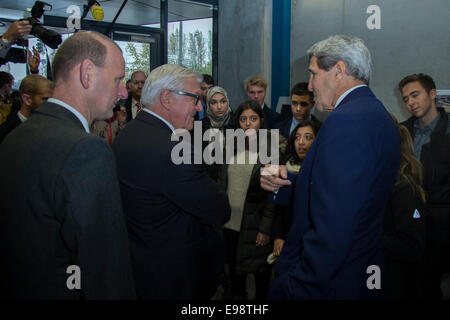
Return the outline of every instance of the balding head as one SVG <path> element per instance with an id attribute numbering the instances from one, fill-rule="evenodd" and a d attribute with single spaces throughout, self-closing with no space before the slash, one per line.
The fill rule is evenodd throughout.
<path id="1" fill-rule="evenodd" d="M 112 41 L 107 37 L 99 33 L 98 32 L 87 32 L 79 32 L 69 38 L 59 47 L 52 64 L 53 76 L 55 83 L 68 80 L 70 73 L 74 67 L 80 64 L 83 60 L 88 59 L 92 61 L 95 66 L 102 67 L 105 65 L 108 51 L 114 48 L 122 52 L 119 46 Z"/>
<path id="2" fill-rule="evenodd" d="M 142 91 L 143 86 L 144 86 L 147 75 L 142 71 L 135 71 L 131 76 L 131 82 L 130 86 L 131 92 L 133 99 L 139 102 L 140 102 Z"/>
<path id="3" fill-rule="evenodd" d="M 93 121 L 107 119 L 112 117 L 117 98 L 125 99 L 128 95 L 122 81 L 125 75 L 125 62 L 120 48 L 108 38 L 98 33 L 92 32 L 80 32 L 65 41 L 56 54 L 53 64 L 55 86 L 53 97 L 70 105 L 82 114 L 89 124 Z"/>

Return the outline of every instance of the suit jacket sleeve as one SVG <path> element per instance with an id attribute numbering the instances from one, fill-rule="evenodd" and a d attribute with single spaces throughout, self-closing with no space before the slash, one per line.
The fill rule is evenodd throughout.
<path id="1" fill-rule="evenodd" d="M 293 192 L 294 189 L 293 186 L 295 183 L 296 175 L 294 175 L 290 173 L 288 173 L 288 175 L 287 179 L 291 181 L 291 185 L 281 187 L 276 193 L 271 193 L 269 196 L 269 202 L 279 205 L 287 206 L 291 204 L 292 200 Z"/>
<path id="2" fill-rule="evenodd" d="M 176 165 L 171 162 L 164 172 L 163 191 L 168 198 L 182 208 L 186 212 L 196 217 L 203 223 L 213 225 L 221 225 L 226 223 L 230 217 L 231 211 L 227 196 L 207 174 L 202 164 L 182 164 Z"/>
<path id="3" fill-rule="evenodd" d="M 72 253 L 72 263 L 81 269 L 81 297 L 87 299 L 133 299 L 135 296 L 127 234 L 112 151 L 105 143 L 98 138 L 90 136 L 81 140 L 72 150 L 60 173 L 56 186 L 55 194 L 62 194 L 63 208 L 61 235 Z"/>
<path id="4" fill-rule="evenodd" d="M 364 203 L 368 196 L 373 178 L 371 174 L 374 170 L 376 164 L 374 152 L 368 137 L 362 134 L 364 130 L 356 123 L 344 115 L 336 115 L 326 120 L 328 125 L 321 129 L 311 174 L 312 178 L 310 188 L 310 217 L 313 227 L 306 232 L 303 238 L 303 250 L 300 254 L 295 264 L 290 267 L 288 272 L 279 277 L 273 287 L 282 296 L 295 299 L 318 298 L 329 295 L 327 284 L 341 267 L 349 251 L 352 242 L 352 238 L 360 214 L 364 209 Z"/>

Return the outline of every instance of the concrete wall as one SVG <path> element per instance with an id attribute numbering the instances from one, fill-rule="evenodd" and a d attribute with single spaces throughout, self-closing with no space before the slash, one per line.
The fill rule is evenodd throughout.
<path id="1" fill-rule="evenodd" d="M 450 89 L 450 0 L 444 0 L 292 0 L 291 57 L 291 85 L 297 82 L 308 80 L 306 51 L 314 43 L 335 34 L 349 34 L 362 38 L 371 52 L 374 66 L 373 75 L 370 86 L 379 99 L 383 102 L 388 110 L 393 113 L 401 120 L 406 119 L 409 115 L 401 101 L 396 85 L 405 75 L 422 72 L 431 75 L 435 81 L 438 89 Z M 381 30 L 369 30 L 366 25 L 366 20 L 371 14 L 365 13 L 369 5 L 378 5 L 381 10 Z"/>
<path id="2" fill-rule="evenodd" d="M 262 74 L 269 82 L 271 77 L 272 9 L 272 0 L 219 0 L 219 37 L 218 54 L 219 58 L 218 73 L 218 84 L 227 90 L 231 106 L 234 110 L 247 96 L 243 88 L 243 84 L 246 78 L 256 74 Z M 270 83 L 265 100 L 270 104 Z"/>

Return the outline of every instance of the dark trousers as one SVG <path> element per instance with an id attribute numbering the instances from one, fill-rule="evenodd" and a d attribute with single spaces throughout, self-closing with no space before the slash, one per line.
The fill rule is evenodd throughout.
<path id="1" fill-rule="evenodd" d="M 229 266 L 229 277 L 231 297 L 233 299 L 247 299 L 247 295 L 246 284 L 247 274 L 240 275 L 236 272 L 237 254 L 237 250 L 239 239 L 239 232 L 230 229 L 224 228 L 224 235 L 226 246 L 226 262 Z M 255 279 L 255 290 L 256 300 L 266 300 L 270 284 L 271 276 L 271 270 L 269 266 L 261 272 L 254 273 Z"/>

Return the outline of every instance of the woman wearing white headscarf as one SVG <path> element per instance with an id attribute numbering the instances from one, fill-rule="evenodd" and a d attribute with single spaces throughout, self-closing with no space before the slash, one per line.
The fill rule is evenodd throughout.
<path id="1" fill-rule="evenodd" d="M 202 126 L 204 130 L 210 128 L 214 128 L 222 130 L 222 131 L 227 128 L 232 128 L 233 121 L 229 121 L 232 117 L 233 113 L 229 105 L 229 101 L 227 93 L 225 89 L 218 86 L 210 88 L 207 94 L 207 100 L 206 98 L 207 106 L 206 117 L 202 121 Z"/>
<path id="2" fill-rule="evenodd" d="M 207 106 L 206 116 L 202 120 L 202 130 L 203 134 L 209 129 L 219 129 L 225 137 L 225 129 L 233 129 L 235 124 L 233 113 L 230 107 L 227 93 L 225 89 L 219 86 L 215 86 L 208 90 L 206 98 Z M 218 175 L 221 165 L 215 163 L 210 165 L 206 165 L 205 168 L 210 177 L 217 181 Z M 204 142 L 203 149 L 207 146 L 210 142 Z"/>

